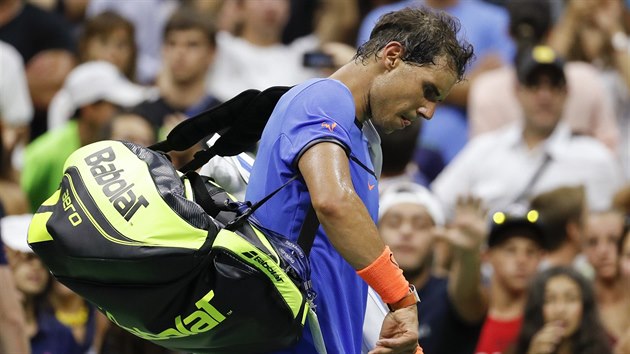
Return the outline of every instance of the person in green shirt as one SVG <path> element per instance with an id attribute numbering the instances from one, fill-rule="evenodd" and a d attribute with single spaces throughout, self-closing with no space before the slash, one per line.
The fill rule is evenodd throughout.
<path id="1" fill-rule="evenodd" d="M 124 78 L 112 64 L 100 61 L 82 63 L 68 75 L 63 87 L 56 95 L 51 104 L 49 116 L 58 117 L 68 120 L 58 128 L 47 132 L 26 146 L 23 172 L 21 176 L 21 185 L 29 199 L 31 211 L 35 212 L 42 203 L 57 190 L 63 175 L 63 168 L 65 161 L 73 151 L 81 147 L 97 141 L 109 138 L 109 127 L 112 117 L 119 111 L 120 107 L 129 107 L 137 104 L 145 98 L 146 90 L 131 83 Z"/>

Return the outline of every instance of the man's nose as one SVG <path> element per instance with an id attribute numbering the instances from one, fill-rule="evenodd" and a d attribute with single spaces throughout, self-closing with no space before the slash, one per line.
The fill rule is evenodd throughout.
<path id="1" fill-rule="evenodd" d="M 437 106 L 437 103 L 432 102 L 428 102 L 422 107 L 418 108 L 417 113 L 420 117 L 427 119 L 431 119 L 433 117 L 435 110 Z"/>

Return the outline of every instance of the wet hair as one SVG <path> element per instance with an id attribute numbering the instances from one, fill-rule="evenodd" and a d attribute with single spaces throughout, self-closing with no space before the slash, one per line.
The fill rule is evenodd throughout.
<path id="1" fill-rule="evenodd" d="M 408 8 L 398 11 L 387 13 L 380 18 L 371 32 L 369 40 L 359 47 L 354 59 L 364 62 L 371 57 L 378 58 L 381 50 L 389 43 L 393 41 L 400 42 L 405 49 L 401 57 L 403 61 L 421 66 L 430 65 L 435 65 L 437 60 L 442 56 L 446 58 L 449 66 L 457 76 L 458 80 L 462 80 L 466 68 L 474 54 L 472 45 L 464 40 L 459 41 L 456 36 L 461 27 L 458 20 L 443 12 L 434 11 L 424 7 Z"/>
<path id="2" fill-rule="evenodd" d="M 204 35 L 212 47 L 216 47 L 216 36 L 217 30 L 213 20 L 197 11 L 196 11 L 189 7 L 182 7 L 175 12 L 169 19 L 165 26 L 164 30 L 163 39 L 165 40 L 170 33 L 174 31 L 195 30 L 200 30 Z"/>
<path id="3" fill-rule="evenodd" d="M 104 38 L 110 36 L 116 29 L 122 29 L 126 31 L 131 43 L 131 53 L 129 62 L 123 73 L 128 79 L 133 81 L 135 78 L 136 67 L 137 47 L 135 40 L 135 29 L 133 24 L 125 18 L 118 14 L 112 11 L 105 11 L 86 21 L 82 32 L 78 40 L 79 56 L 80 61 L 84 62 L 88 60 L 87 55 L 87 46 L 89 41 L 95 38 Z"/>
<path id="4" fill-rule="evenodd" d="M 583 226 L 583 212 L 585 205 L 585 190 L 583 186 L 576 186 L 572 187 L 560 187 L 538 195 L 530 202 L 530 207 L 538 211 L 542 220 L 547 237 L 547 246 L 549 251 L 555 251 L 564 243 L 567 238 L 567 226 L 571 221 Z"/>
<path id="5" fill-rule="evenodd" d="M 543 310 L 546 286 L 553 277 L 566 276 L 575 282 L 580 290 L 582 306 L 582 318 L 576 332 L 567 340 L 571 340 L 572 354 L 610 354 L 611 350 L 604 330 L 599 318 L 595 300 L 594 292 L 590 283 L 574 269 L 565 267 L 554 267 L 542 272 L 535 277 L 529 291 L 521 329 L 516 341 L 515 350 L 511 353 L 520 354 L 526 354 L 534 336 L 545 324 Z"/>

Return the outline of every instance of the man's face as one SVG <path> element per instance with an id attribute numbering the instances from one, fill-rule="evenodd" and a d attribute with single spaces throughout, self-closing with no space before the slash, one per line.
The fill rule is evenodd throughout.
<path id="1" fill-rule="evenodd" d="M 133 52 L 133 43 L 134 39 L 128 31 L 122 28 L 117 28 L 107 35 L 105 36 L 96 36 L 89 39 L 87 43 L 86 54 L 88 60 L 103 60 L 108 61 L 115 65 L 120 71 L 124 73 L 130 65 L 135 65 L 135 63 L 130 63 Z"/>
<path id="2" fill-rule="evenodd" d="M 531 280 L 535 275 L 542 256 L 542 249 L 536 242 L 526 237 L 514 235 L 489 250 L 489 259 L 494 271 L 493 281 L 497 281 L 510 292 L 521 293 L 526 291 Z"/>
<path id="3" fill-rule="evenodd" d="M 178 84 L 184 84 L 196 81 L 200 78 L 204 78 L 211 64 L 214 57 L 214 48 L 208 40 L 204 33 L 198 29 L 189 29 L 187 30 L 174 30 L 168 33 L 163 44 L 162 52 L 166 68 L 169 72 L 172 79 Z"/>
<path id="4" fill-rule="evenodd" d="M 554 130 L 562 116 L 563 109 L 566 98 L 567 90 L 565 85 L 552 85 L 550 78 L 543 75 L 538 78 L 535 84 L 528 86 L 519 83 L 517 90 L 517 96 L 523 110 L 526 127 L 542 135 L 549 135 Z"/>
<path id="5" fill-rule="evenodd" d="M 608 280 L 614 280 L 618 273 L 618 252 L 617 245 L 623 230 L 623 219 L 622 215 L 615 213 L 601 213 L 597 214 L 591 214 L 588 218 L 587 229 L 583 241 L 583 250 L 589 262 L 593 267 L 597 277 Z"/>
<path id="6" fill-rule="evenodd" d="M 442 101 L 449 93 L 457 78 L 452 69 L 446 65 L 446 58 L 438 58 L 435 65 L 420 66 L 404 62 L 397 58 L 391 69 L 376 78 L 368 94 L 368 108 L 371 113 L 367 113 L 375 124 L 380 127 L 387 133 L 404 128 L 420 118 L 431 119 L 435 111 L 438 102 Z"/>
<path id="7" fill-rule="evenodd" d="M 390 248 L 397 262 L 402 270 L 409 275 L 423 270 L 431 252 L 434 240 L 433 231 L 435 226 L 433 220 L 427 211 L 425 207 L 411 203 L 400 203 L 391 207 L 381 218 L 378 225 L 381 238 Z"/>

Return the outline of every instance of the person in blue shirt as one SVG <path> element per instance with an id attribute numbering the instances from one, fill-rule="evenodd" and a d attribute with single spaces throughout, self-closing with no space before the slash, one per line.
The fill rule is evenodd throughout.
<path id="1" fill-rule="evenodd" d="M 367 285 L 371 286 L 391 310 L 383 321 L 380 337 L 371 353 L 407 353 L 422 352 L 418 345 L 417 293 L 404 278 L 390 251 L 379 237 L 375 222 L 378 212 L 378 175 L 380 168 L 380 148 L 374 124 L 387 132 L 405 128 L 418 119 L 431 119 L 438 103 L 446 97 L 454 84 L 462 78 L 465 67 L 473 53 L 472 45 L 457 39 L 458 22 L 448 15 L 423 8 L 407 8 L 383 16 L 375 26 L 368 41 L 358 49 L 354 59 L 327 78 L 309 80 L 292 88 L 278 102 L 263 132 L 246 195 L 246 200 L 259 200 L 297 174 L 302 176 L 283 189 L 254 213 L 263 226 L 296 241 L 308 212 L 312 207 L 321 225 L 316 235 L 310 255 L 313 286 L 318 295 L 315 303 L 325 347 L 329 353 L 357 353 L 361 351 L 363 321 L 367 295 Z M 297 344 L 282 353 L 316 353 L 315 340 L 306 325 L 303 335 Z"/>

